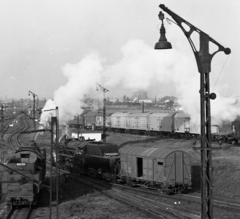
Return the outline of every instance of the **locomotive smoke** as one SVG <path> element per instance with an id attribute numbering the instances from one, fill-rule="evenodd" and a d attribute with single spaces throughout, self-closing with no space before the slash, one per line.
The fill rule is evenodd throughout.
<path id="1" fill-rule="evenodd" d="M 65 85 L 56 90 L 54 94 L 54 104 L 59 107 L 60 122 L 64 123 L 75 116 L 77 114 L 81 114 L 82 110 L 83 102 L 85 95 L 102 98 L 102 92 L 96 92 L 96 82 L 110 90 L 109 96 L 115 96 L 122 97 L 124 94 L 130 96 L 135 91 L 139 89 L 144 89 L 153 95 L 159 97 L 166 95 L 173 95 L 178 97 L 183 110 L 190 114 L 193 125 L 194 130 L 199 133 L 200 121 L 200 97 L 199 95 L 200 79 L 196 64 L 193 56 L 189 57 L 187 53 L 177 48 L 167 51 L 157 51 L 145 43 L 141 40 L 136 39 L 130 41 L 121 48 L 122 55 L 122 59 L 113 64 L 108 64 L 95 52 L 85 56 L 79 63 L 73 64 L 67 64 L 62 68 L 63 74 L 67 77 L 68 81 Z M 213 91 L 217 93 L 217 99 L 211 102 L 212 116 L 219 122 L 222 120 L 233 120 L 237 115 L 237 108 L 234 104 L 235 98 L 224 98 L 217 91 Z M 169 90 L 164 90 L 165 87 Z"/>

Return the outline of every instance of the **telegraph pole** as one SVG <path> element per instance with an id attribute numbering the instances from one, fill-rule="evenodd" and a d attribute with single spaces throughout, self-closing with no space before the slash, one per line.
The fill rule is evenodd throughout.
<path id="1" fill-rule="evenodd" d="M 52 208 L 55 207 L 56 207 L 56 218 L 58 219 L 58 213 L 59 193 L 59 169 L 58 165 L 59 161 L 58 149 L 59 131 L 58 125 L 59 121 L 58 111 L 58 107 L 55 108 L 57 109 L 51 109 L 56 111 L 56 115 L 57 116 L 51 117 L 51 145 L 50 156 L 51 160 L 50 167 L 50 211 L 49 218 L 52 219 Z M 54 161 L 53 152 L 55 152 L 56 158 L 55 168 L 53 171 L 53 163 Z M 48 111 L 52 111 L 50 110 L 45 110 Z"/>
<path id="2" fill-rule="evenodd" d="M 105 93 L 110 91 L 108 90 L 99 84 L 97 82 L 97 90 L 98 92 L 98 87 L 100 88 L 103 93 L 103 142 L 106 142 L 106 104 Z"/>
<path id="3" fill-rule="evenodd" d="M 1 153 L 0 151 L 1 155 L 1 161 L 2 163 L 4 158 L 3 153 L 3 147 L 4 133 L 4 107 L 5 106 L 1 105 Z"/>

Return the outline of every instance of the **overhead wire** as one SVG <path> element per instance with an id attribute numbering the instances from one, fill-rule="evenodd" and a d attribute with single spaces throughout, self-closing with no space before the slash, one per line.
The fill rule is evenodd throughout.
<path id="1" fill-rule="evenodd" d="M 221 75 L 224 68 L 229 57 L 228 55 L 223 66 L 221 70 L 215 83 L 213 87 L 214 88 L 218 81 Z"/>

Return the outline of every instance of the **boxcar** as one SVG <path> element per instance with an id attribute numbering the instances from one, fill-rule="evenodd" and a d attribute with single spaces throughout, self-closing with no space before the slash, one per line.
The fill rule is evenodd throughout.
<path id="1" fill-rule="evenodd" d="M 148 131 L 149 129 L 149 117 L 150 113 L 129 113 L 128 116 L 127 123 L 128 121 L 127 126 L 127 128 L 131 130 L 131 129 L 136 130 L 143 130 Z"/>
<path id="2" fill-rule="evenodd" d="M 147 185 L 159 187 L 164 190 L 169 191 L 177 189 L 182 190 L 187 187 L 191 185 L 191 160 L 190 156 L 186 152 L 179 150 L 172 150 L 160 148 L 153 148 L 133 146 L 127 146 L 120 149 L 121 169 L 121 174 L 128 182 L 129 178 L 132 182 L 139 183 L 143 183 Z"/>
<path id="3" fill-rule="evenodd" d="M 97 111 L 93 112 L 89 111 L 91 112 L 89 112 L 84 115 L 85 127 L 88 128 L 93 128 L 91 127 L 96 126 L 96 116 L 98 113 Z"/>
<path id="4" fill-rule="evenodd" d="M 120 112 L 116 112 L 111 115 L 111 128 L 114 130 L 125 130 L 127 129 L 127 125 L 128 115 L 130 113 Z"/>
<path id="5" fill-rule="evenodd" d="M 103 127 L 103 112 L 99 112 L 96 116 L 96 127 Z M 105 126 L 107 127 L 111 127 L 111 117 L 112 113 L 110 112 L 106 112 L 105 115 Z"/>
<path id="6" fill-rule="evenodd" d="M 185 133 L 189 133 L 190 131 L 190 116 L 182 111 L 180 111 L 175 114 L 174 115 L 174 130 L 173 130 L 174 132 Z"/>
<path id="7" fill-rule="evenodd" d="M 152 113 L 149 117 L 149 129 L 152 131 L 156 131 L 158 132 L 164 130 L 163 126 L 163 122 L 164 118 L 168 117 L 168 114 L 170 113 Z"/>

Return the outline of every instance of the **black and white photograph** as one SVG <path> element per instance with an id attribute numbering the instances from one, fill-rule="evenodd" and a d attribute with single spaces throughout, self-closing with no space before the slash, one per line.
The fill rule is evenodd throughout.
<path id="1" fill-rule="evenodd" d="M 240 64 L 240 1 L 163 0 L 155 1 L 140 0 L 2 0 L 0 4 L 0 218 L 5 219 L 185 219 L 240 219 Z"/>

